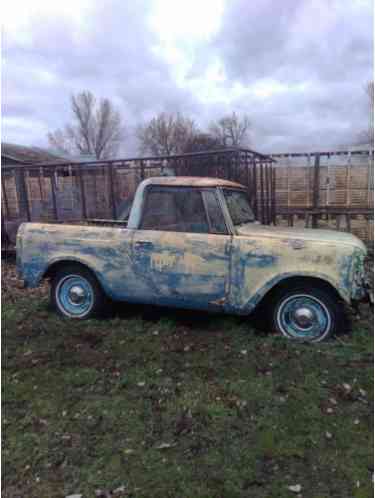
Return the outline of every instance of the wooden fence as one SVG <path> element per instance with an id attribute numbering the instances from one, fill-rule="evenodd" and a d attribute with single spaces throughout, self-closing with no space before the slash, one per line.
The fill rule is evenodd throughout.
<path id="1" fill-rule="evenodd" d="M 277 211 L 280 223 L 287 221 L 290 226 L 303 220 L 306 226 L 313 225 L 350 231 L 366 241 L 373 241 L 374 171 L 373 150 L 363 150 L 359 151 L 336 151 L 313 153 L 275 154 L 271 156 L 278 161 L 275 169 L 276 179 L 275 191 Z"/>

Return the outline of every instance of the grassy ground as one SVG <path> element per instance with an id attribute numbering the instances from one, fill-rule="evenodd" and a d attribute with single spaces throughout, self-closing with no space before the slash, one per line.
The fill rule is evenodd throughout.
<path id="1" fill-rule="evenodd" d="M 281 338 L 253 331 L 247 320 L 227 317 L 120 306 L 112 319 L 79 323 L 59 319 L 48 307 L 46 288 L 35 291 L 21 290 L 11 265 L 3 267 L 3 484 L 5 497 L 62 497 L 75 493 L 88 497 L 103 496 L 218 498 L 225 497 L 372 497 L 373 449 L 373 335 L 369 315 L 354 320 L 352 333 L 322 345 L 295 345 Z"/>

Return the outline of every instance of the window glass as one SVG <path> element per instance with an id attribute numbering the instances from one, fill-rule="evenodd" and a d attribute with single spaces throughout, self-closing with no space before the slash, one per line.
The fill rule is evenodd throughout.
<path id="1" fill-rule="evenodd" d="M 222 234 L 227 234 L 227 230 L 222 210 L 215 192 L 213 191 L 204 191 L 203 196 L 204 194 L 208 215 L 210 221 L 211 229 L 211 233 Z"/>
<path id="2" fill-rule="evenodd" d="M 226 200 L 227 206 L 234 225 L 239 225 L 255 221 L 255 217 L 252 209 L 250 206 L 247 195 L 245 192 L 237 190 L 232 190 L 224 189 L 224 196 Z"/>
<path id="3" fill-rule="evenodd" d="M 169 187 L 165 188 L 160 187 L 150 189 L 146 195 L 146 200 L 141 227 L 142 229 L 197 233 L 208 233 L 208 224 L 201 194 L 199 190 L 184 188 L 178 189 Z"/>
<path id="4" fill-rule="evenodd" d="M 174 208 L 174 197 L 173 192 L 151 190 L 146 193 L 146 202 L 144 209 L 141 229 L 160 230 L 173 230 L 167 227 L 173 227 L 177 224 L 176 212 Z"/>

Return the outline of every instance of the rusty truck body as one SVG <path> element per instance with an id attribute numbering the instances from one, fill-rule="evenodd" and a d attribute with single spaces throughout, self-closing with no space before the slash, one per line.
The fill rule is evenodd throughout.
<path id="1" fill-rule="evenodd" d="M 35 287 L 45 278 L 51 279 L 51 300 L 60 314 L 73 318 L 88 318 L 102 310 L 108 298 L 113 300 L 248 315 L 258 306 L 267 306 L 270 325 L 273 329 L 291 339 L 318 342 L 337 332 L 343 324 L 343 306 L 367 297 L 364 267 L 366 249 L 363 243 L 353 235 L 336 231 L 269 227 L 257 222 L 248 201 L 246 189 L 240 184 L 214 178 L 174 177 L 145 179 L 138 187 L 127 223 L 110 226 L 58 225 L 34 223 L 22 223 L 17 236 L 17 266 L 26 286 Z"/>

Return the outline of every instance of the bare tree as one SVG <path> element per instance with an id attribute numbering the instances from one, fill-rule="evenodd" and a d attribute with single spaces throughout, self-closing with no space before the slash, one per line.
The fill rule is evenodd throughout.
<path id="1" fill-rule="evenodd" d="M 90 91 L 85 91 L 71 97 L 71 103 L 74 120 L 73 124 L 67 124 L 64 129 L 59 129 L 54 132 L 48 134 L 48 139 L 51 146 L 63 153 L 71 154 L 92 155 L 98 159 L 111 157 L 115 155 L 123 137 L 123 131 L 120 114 L 114 107 L 109 99 L 103 99 L 97 104 L 95 97 Z"/>
<path id="2" fill-rule="evenodd" d="M 158 156 L 163 155 L 167 155 L 183 153 L 187 144 L 196 133 L 196 127 L 194 121 L 184 117 L 180 113 L 174 114 L 161 113 L 152 119 L 147 123 L 138 127 L 137 134 L 140 144 L 140 149 L 142 153 L 150 153 Z"/>
<path id="3" fill-rule="evenodd" d="M 219 140 L 207 133 L 196 133 L 187 142 L 185 147 L 184 152 L 188 153 L 199 152 L 222 149 L 223 147 Z"/>
<path id="4" fill-rule="evenodd" d="M 234 112 L 230 115 L 228 115 L 214 122 L 212 122 L 209 128 L 210 133 L 214 138 L 218 140 L 223 147 L 238 147 L 248 145 L 250 141 L 249 137 L 249 133 L 251 125 L 250 119 L 247 115 L 239 116 Z"/>

